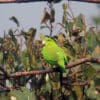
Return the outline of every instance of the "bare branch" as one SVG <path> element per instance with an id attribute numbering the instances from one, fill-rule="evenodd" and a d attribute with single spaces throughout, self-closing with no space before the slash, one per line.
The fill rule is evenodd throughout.
<path id="1" fill-rule="evenodd" d="M 68 77 L 72 77 L 76 75 L 77 74 L 82 72 L 82 70 L 79 70 L 75 71 L 72 73 L 68 75 Z"/>
<path id="2" fill-rule="evenodd" d="M 99 63 L 100 65 L 100 58 L 83 58 L 81 59 L 77 60 L 79 61 L 73 62 L 71 63 L 66 66 L 68 70 L 68 68 L 70 68 L 74 67 L 78 65 L 80 65 L 86 62 L 97 63 Z"/>
<path id="3" fill-rule="evenodd" d="M 21 76 L 34 75 L 38 75 L 36 74 L 40 75 L 38 74 L 52 73 L 58 71 L 57 68 L 52 68 L 52 69 L 38 70 L 29 71 L 19 72 L 14 73 L 6 76 L 6 77 L 2 75 L 0 77 L 1 80 L 7 78 L 5 79 L 9 78 L 13 78 Z M 70 63 L 66 65 L 66 69 L 68 69 L 78 66 L 76 65 L 80 65 L 86 62 L 96 63 L 100 64 L 100 58 L 84 58 L 80 59 L 77 61 Z"/>
<path id="4" fill-rule="evenodd" d="M 70 85 L 75 86 L 80 86 L 89 85 L 91 81 L 89 79 L 88 81 L 82 82 L 76 82 Z"/>
<path id="5" fill-rule="evenodd" d="M 69 83 L 67 81 L 63 81 L 63 85 L 67 85 L 76 86 L 80 86 L 89 85 L 91 81 L 92 80 L 89 80 L 85 81 L 75 82 L 71 84 L 67 84 Z"/>

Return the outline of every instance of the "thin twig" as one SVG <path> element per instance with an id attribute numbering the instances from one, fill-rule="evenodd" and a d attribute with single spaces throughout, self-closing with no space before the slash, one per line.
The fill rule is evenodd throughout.
<path id="1" fill-rule="evenodd" d="M 80 86 L 89 85 L 91 82 L 91 80 L 83 81 L 79 80 L 75 80 L 77 81 L 70 83 L 67 81 L 63 81 L 62 84 L 64 85 L 66 85 L 69 86 L 67 85 L 72 86 Z"/>
<path id="2" fill-rule="evenodd" d="M 50 16 L 51 14 L 50 23 L 50 38 L 52 35 L 53 31 L 53 27 L 51 19 L 52 19 L 52 14 L 50 13 Z M 51 2 L 49 6 L 50 10 L 50 11 L 51 13 L 51 11 L 53 8 L 53 4 Z"/>
<path id="3" fill-rule="evenodd" d="M 71 77 L 76 75 L 77 74 L 82 72 L 82 70 L 78 70 L 68 75 L 68 77 Z"/>
<path id="4" fill-rule="evenodd" d="M 75 86 L 80 86 L 89 85 L 91 81 L 89 79 L 88 81 L 82 82 L 76 82 L 70 85 Z"/>
<path id="5" fill-rule="evenodd" d="M 74 67 L 78 65 L 80 65 L 86 62 L 96 63 L 100 64 L 100 58 L 84 58 L 80 59 L 77 61 L 71 63 L 66 66 L 67 68 L 68 69 Z"/>

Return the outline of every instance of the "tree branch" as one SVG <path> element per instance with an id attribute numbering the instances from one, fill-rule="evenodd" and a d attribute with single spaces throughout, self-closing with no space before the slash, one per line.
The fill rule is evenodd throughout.
<path id="1" fill-rule="evenodd" d="M 70 68 L 74 67 L 78 65 L 80 65 L 86 62 L 96 63 L 100 64 L 100 58 L 83 58 L 81 59 L 77 60 L 79 61 L 73 62 L 71 63 L 66 66 L 67 69 Z"/>
<path id="2" fill-rule="evenodd" d="M 72 84 L 68 84 L 68 82 L 67 81 L 63 81 L 63 84 L 66 85 L 76 86 L 80 86 L 89 85 L 91 81 L 92 80 L 89 80 L 85 81 L 73 82 Z"/>
<path id="3" fill-rule="evenodd" d="M 9 78 L 13 78 L 22 76 L 33 75 L 38 75 L 36 74 L 40 75 L 38 74 L 52 73 L 58 71 L 57 68 L 53 68 L 51 69 L 40 70 L 26 71 L 22 72 L 18 72 L 11 74 L 10 74 L 6 76 L 1 75 L 0 78 L 0 80 L 4 79 L 7 78 L 5 79 Z M 77 60 L 79 61 L 72 62 L 66 65 L 66 69 L 69 69 L 77 66 L 82 64 L 86 62 L 96 63 L 100 64 L 100 58 L 83 58 L 81 59 Z"/>

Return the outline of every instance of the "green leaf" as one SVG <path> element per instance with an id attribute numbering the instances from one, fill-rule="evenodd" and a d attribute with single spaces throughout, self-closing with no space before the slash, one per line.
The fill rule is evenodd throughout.
<path id="1" fill-rule="evenodd" d="M 77 27 L 82 31 L 84 28 L 85 27 L 84 23 L 85 25 L 84 20 L 84 16 L 85 15 L 81 14 L 79 16 L 75 18 L 75 22 L 76 26 Z"/>
<path id="2" fill-rule="evenodd" d="M 0 43 L 2 44 L 4 39 L 0 37 Z"/>
<path id="3" fill-rule="evenodd" d="M 75 42 L 73 46 L 74 50 L 75 48 L 74 52 L 75 50 L 75 55 L 81 57 L 79 56 L 83 55 L 82 49 L 82 45 L 76 42 Z"/>
<path id="4" fill-rule="evenodd" d="M 21 87 L 21 92 L 22 90 L 23 94 L 27 96 L 27 100 L 34 100 L 32 99 L 36 100 L 36 97 L 34 92 L 30 92 L 27 88 L 23 87 Z"/>
<path id="5" fill-rule="evenodd" d="M 0 100 L 8 100 L 6 95 L 0 95 Z"/>
<path id="6" fill-rule="evenodd" d="M 100 94 L 98 93 L 97 92 L 95 88 L 95 84 L 94 81 L 91 81 L 90 86 L 87 90 L 87 92 L 86 90 L 87 95 L 90 99 L 90 100 L 94 99 L 92 100 L 100 100 Z"/>
<path id="7" fill-rule="evenodd" d="M 25 70 L 30 70 L 29 61 L 29 56 L 26 49 L 22 51 L 21 56 L 21 60 Z"/>
<path id="8" fill-rule="evenodd" d="M 100 78 L 96 78 L 95 81 L 94 79 L 95 85 L 99 86 L 100 84 Z"/>
<path id="9" fill-rule="evenodd" d="M 93 51 L 98 44 L 98 41 L 96 39 L 96 34 L 91 30 L 90 30 L 86 33 L 87 37 L 87 48 L 91 53 Z"/>
<path id="10" fill-rule="evenodd" d="M 14 44 L 15 44 L 16 47 L 18 43 L 16 37 L 15 38 L 14 33 L 12 29 L 10 29 L 8 33 L 12 40 L 11 42 Z"/>
<path id="11" fill-rule="evenodd" d="M 12 91 L 8 93 L 8 97 L 9 99 L 7 100 L 36 100 L 36 97 L 34 93 L 29 91 L 27 88 L 23 87 L 22 86 L 20 90 L 12 90 Z"/>
<path id="12" fill-rule="evenodd" d="M 13 30 L 11 28 L 8 33 L 10 36 L 13 36 L 14 34 Z"/>
<path id="13" fill-rule="evenodd" d="M 96 24 L 100 25 L 100 17 L 94 16 L 93 19 Z"/>
<path id="14" fill-rule="evenodd" d="M 77 98 L 74 92 L 72 93 L 68 96 L 69 99 L 67 100 L 77 100 Z"/>
<path id="15" fill-rule="evenodd" d="M 96 98 L 95 90 L 94 83 L 92 80 L 91 83 L 89 84 L 91 84 L 89 88 L 87 89 L 86 93 L 89 98 L 94 99 Z"/>
<path id="16" fill-rule="evenodd" d="M 93 65 L 87 64 L 83 64 L 82 67 L 83 71 L 83 75 L 86 79 L 89 78 L 87 79 L 92 79 L 95 75 L 96 74 L 96 70 L 91 66 Z"/>
<path id="17" fill-rule="evenodd" d="M 73 21 L 69 21 L 71 22 L 67 22 L 68 31 L 69 33 L 69 37 L 71 37 L 72 36 L 74 23 Z"/>
<path id="18" fill-rule="evenodd" d="M 41 95 L 45 95 L 47 93 L 51 93 L 51 89 L 52 87 L 50 82 L 51 81 L 47 82 L 46 83 L 42 85 L 40 92 Z"/>
<path id="19" fill-rule="evenodd" d="M 100 100 L 100 95 L 99 92 L 96 96 L 97 100 Z"/>
<path id="20" fill-rule="evenodd" d="M 26 95 L 24 95 L 20 90 L 14 90 L 8 93 L 8 97 L 9 99 L 7 100 L 28 100 L 26 99 Z"/>
<path id="21" fill-rule="evenodd" d="M 83 96 L 82 88 L 79 86 L 74 86 L 73 89 L 77 97 L 77 100 L 82 100 Z"/>
<path id="22" fill-rule="evenodd" d="M 50 94 L 51 92 L 51 86 L 50 82 L 47 82 L 46 85 L 46 89 Z"/>
<path id="23" fill-rule="evenodd" d="M 99 58 L 100 58 L 100 46 L 97 45 L 94 50 L 92 54 L 92 57 Z"/>
<path id="24" fill-rule="evenodd" d="M 96 89 L 98 89 L 100 92 L 100 78 L 96 78 L 94 81 Z"/>

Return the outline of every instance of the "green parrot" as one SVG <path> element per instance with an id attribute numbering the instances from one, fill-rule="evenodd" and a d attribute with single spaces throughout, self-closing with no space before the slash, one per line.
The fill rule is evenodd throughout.
<path id="1" fill-rule="evenodd" d="M 48 37 L 46 37 L 43 39 L 43 43 L 44 45 L 41 52 L 43 56 L 44 59 L 48 64 L 57 66 L 59 70 L 59 72 L 63 73 L 66 72 L 65 63 L 68 63 L 68 57 L 67 59 L 66 54 L 62 48 L 58 46 L 56 42 L 52 39 Z"/>

